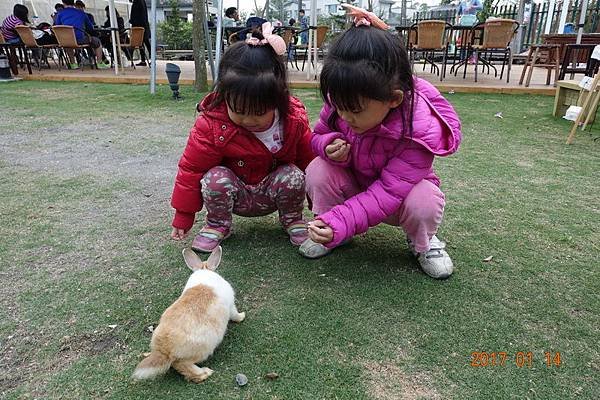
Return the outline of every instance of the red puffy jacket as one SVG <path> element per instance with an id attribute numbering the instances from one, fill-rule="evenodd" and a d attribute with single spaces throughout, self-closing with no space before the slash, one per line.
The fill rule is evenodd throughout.
<path id="1" fill-rule="evenodd" d="M 224 166 L 230 169 L 244 182 L 249 185 L 258 184 L 279 165 L 293 163 L 303 171 L 314 157 L 310 144 L 311 130 L 304 105 L 296 98 L 290 97 L 290 109 L 284 123 L 284 139 L 283 148 L 275 154 L 271 153 L 255 135 L 232 122 L 229 117 L 224 103 L 209 111 L 203 111 L 197 119 L 190 133 L 185 150 L 179 162 L 179 167 L 171 200 L 171 204 L 176 210 L 172 225 L 179 229 L 189 230 L 193 225 L 196 213 L 203 208 L 200 180 L 207 171 L 216 166 Z M 211 93 L 204 98 L 201 104 L 202 110 L 213 101 L 215 94 Z"/>

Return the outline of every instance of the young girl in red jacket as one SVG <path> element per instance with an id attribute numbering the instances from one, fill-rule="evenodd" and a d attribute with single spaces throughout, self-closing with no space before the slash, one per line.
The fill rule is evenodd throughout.
<path id="1" fill-rule="evenodd" d="M 219 67 L 219 74 L 214 91 L 203 99 L 199 108 L 201 113 L 191 130 L 186 147 L 180 161 L 171 202 L 176 211 L 173 221 L 171 237 L 176 240 L 185 239 L 194 223 L 195 213 L 206 207 L 206 222 L 193 241 L 192 248 L 198 251 L 210 252 L 232 233 L 232 214 L 244 216 L 263 216 L 278 210 L 280 222 L 294 245 L 299 245 L 308 237 L 306 225 L 302 214 L 305 196 L 305 168 L 314 157 L 310 145 L 311 131 L 303 104 L 289 94 L 285 67 L 282 57 L 287 48 L 282 38 L 273 34 L 270 23 L 264 23 L 261 32 L 255 32 L 251 38 L 233 45 L 225 52 Z"/>

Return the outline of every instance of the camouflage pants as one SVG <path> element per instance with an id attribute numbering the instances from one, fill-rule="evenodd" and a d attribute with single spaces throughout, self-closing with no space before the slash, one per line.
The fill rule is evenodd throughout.
<path id="1" fill-rule="evenodd" d="M 305 177 L 303 172 L 293 164 L 287 164 L 279 167 L 256 185 L 247 185 L 228 168 L 221 166 L 210 169 L 201 180 L 202 194 L 204 205 L 207 211 L 206 222 L 209 227 L 230 229 L 232 222 L 232 215 L 249 216 L 264 216 L 278 210 L 280 223 L 285 228 L 295 222 L 303 220 L 302 212 L 304 207 L 305 191 Z"/>

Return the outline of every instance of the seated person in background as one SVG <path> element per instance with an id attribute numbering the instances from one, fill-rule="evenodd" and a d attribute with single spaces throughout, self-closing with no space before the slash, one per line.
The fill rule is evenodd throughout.
<path id="1" fill-rule="evenodd" d="M 51 15 L 54 25 L 56 22 L 56 17 L 60 11 L 64 10 L 64 5 L 61 3 L 56 3 L 54 7 L 55 11 L 56 12 Z"/>
<path id="2" fill-rule="evenodd" d="M 116 17 L 120 43 L 128 43 L 129 40 L 126 29 L 125 30 L 124 20 L 116 10 L 115 11 Z M 112 36 L 110 32 L 104 32 L 101 36 L 101 41 L 103 46 L 107 48 L 112 60 Z M 106 16 L 107 18 L 103 25 L 103 28 L 111 28 L 111 21 L 109 7 L 106 5 L 105 10 Z M 124 49 L 125 54 L 128 60 L 132 59 L 129 49 Z"/>
<path id="3" fill-rule="evenodd" d="M 103 55 L 103 51 L 101 43 L 97 37 L 89 36 L 85 31 L 93 31 L 94 28 L 90 20 L 84 12 L 74 7 L 74 0 L 61 0 L 66 7 L 56 16 L 55 25 L 64 25 L 73 26 L 75 35 L 78 44 L 89 44 L 95 51 L 98 69 L 105 69 L 110 67 L 102 62 Z M 73 59 L 73 54 L 71 50 L 68 55 L 71 59 L 71 67 L 78 68 L 77 64 Z"/>
<path id="4" fill-rule="evenodd" d="M 30 23 L 28 19 L 28 11 L 27 7 L 21 4 L 16 4 L 13 9 L 13 14 L 5 18 L 0 29 L 3 36 L 6 42 L 10 44 L 20 44 L 21 40 L 15 29 L 15 26 L 20 25 L 29 25 Z"/>
<path id="5" fill-rule="evenodd" d="M 237 40 L 246 40 L 248 34 L 250 34 L 253 32 L 258 31 L 260 32 L 263 23 L 267 22 L 266 19 L 254 16 L 250 16 L 246 21 L 246 29 L 241 30 L 237 34 Z"/>
<path id="6" fill-rule="evenodd" d="M 42 22 L 36 27 L 31 29 L 37 44 L 41 46 L 57 44 L 56 37 L 52 34 L 51 29 L 51 25 L 46 22 Z"/>
<path id="7" fill-rule="evenodd" d="M 238 26 L 239 22 L 239 15 L 238 11 L 236 7 L 228 7 L 225 12 L 225 16 L 223 19 L 223 27 L 234 27 Z"/>
<path id="8" fill-rule="evenodd" d="M 80 0 L 76 0 L 75 3 L 75 7 L 80 10 L 84 12 L 88 17 L 93 26 L 96 27 L 97 25 L 95 21 L 94 17 L 91 13 L 87 13 L 85 4 Z M 90 32 L 89 32 L 90 34 L 92 33 Z"/>

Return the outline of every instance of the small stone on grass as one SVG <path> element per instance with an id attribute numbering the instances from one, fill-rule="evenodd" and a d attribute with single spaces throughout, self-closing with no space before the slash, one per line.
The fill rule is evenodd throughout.
<path id="1" fill-rule="evenodd" d="M 265 375 L 266 380 L 267 379 L 270 380 L 274 380 L 278 378 L 280 376 L 275 372 L 270 372 Z"/>
<path id="2" fill-rule="evenodd" d="M 239 373 L 235 376 L 235 380 L 238 386 L 245 386 L 248 382 L 248 378 L 243 374 Z"/>

